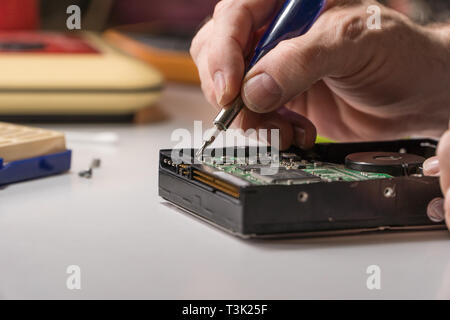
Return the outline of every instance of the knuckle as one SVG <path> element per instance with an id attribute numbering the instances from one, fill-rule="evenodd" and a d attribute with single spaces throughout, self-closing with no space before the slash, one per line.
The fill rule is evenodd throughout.
<path id="1" fill-rule="evenodd" d="M 286 41 L 283 45 L 283 49 L 281 53 L 280 60 L 278 61 L 291 61 L 293 66 L 301 72 L 307 72 L 308 68 L 308 64 L 307 61 L 310 56 L 311 52 L 309 49 L 305 49 L 301 50 L 294 44 L 292 42 Z"/>
<path id="2" fill-rule="evenodd" d="M 189 51 L 191 56 L 195 59 L 199 52 L 202 45 L 201 42 L 200 37 L 200 33 L 198 33 L 193 39 L 191 43 Z"/>
<path id="3" fill-rule="evenodd" d="M 191 56 L 194 60 L 195 63 L 195 59 L 197 51 L 198 45 L 196 41 L 196 38 L 194 38 L 192 42 L 190 47 L 189 52 Z"/>
<path id="4" fill-rule="evenodd" d="M 315 69 L 317 66 L 317 61 L 323 61 L 324 48 L 320 45 L 318 43 L 313 45 L 309 44 L 305 44 L 303 47 L 299 39 L 291 42 L 287 41 L 283 44 L 283 48 L 279 61 L 290 61 L 289 65 L 290 65 L 289 69 L 298 74 L 310 74 L 314 71 L 319 71 Z"/>
<path id="5" fill-rule="evenodd" d="M 365 29 L 365 25 L 362 17 L 358 16 L 355 16 L 343 21 L 341 32 L 341 35 L 342 39 L 346 40 L 350 40 L 350 41 L 358 39 L 363 33 Z"/>
<path id="6" fill-rule="evenodd" d="M 318 45 L 314 45 L 306 47 L 305 50 L 303 50 L 301 55 L 303 59 L 302 59 L 306 65 L 305 68 L 310 66 L 314 64 L 314 65 L 318 65 L 315 63 L 318 61 L 324 61 L 323 56 L 324 56 L 324 52 L 325 50 L 321 45 L 317 44 Z"/>
<path id="7" fill-rule="evenodd" d="M 194 37 L 191 42 L 190 49 L 189 51 L 192 57 L 196 57 L 200 52 L 202 48 L 205 44 L 206 42 L 205 40 L 209 38 L 208 36 L 211 32 L 212 20 L 210 20 L 205 24 L 204 24 L 202 28 L 198 31 Z"/>
<path id="8" fill-rule="evenodd" d="M 366 19 L 364 15 L 359 8 L 356 10 L 345 10 L 342 12 L 336 14 L 333 20 L 334 20 L 335 24 L 334 28 L 335 32 L 335 38 L 339 41 L 345 42 L 346 41 L 353 41 L 361 37 L 366 29 L 365 21 Z"/>
<path id="9" fill-rule="evenodd" d="M 215 17 L 219 16 L 225 11 L 229 10 L 232 5 L 233 5 L 233 1 L 227 0 L 222 0 L 217 3 L 215 7 L 213 16 Z"/>
<path id="10" fill-rule="evenodd" d="M 253 19 L 252 11 L 248 5 L 248 1 L 224 0 L 220 0 L 217 4 L 214 9 L 213 18 L 217 18 L 225 16 L 230 14 L 230 12 L 238 17 L 237 20 L 241 21 L 245 19 Z"/>

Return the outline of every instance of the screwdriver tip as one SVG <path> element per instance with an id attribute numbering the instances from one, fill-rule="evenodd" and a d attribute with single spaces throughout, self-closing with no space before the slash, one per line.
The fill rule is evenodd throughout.
<path id="1" fill-rule="evenodd" d="M 200 149 L 199 148 L 195 155 L 196 158 L 201 160 L 203 159 L 203 155 L 204 151 L 209 144 L 208 145 L 208 141 L 204 141 L 204 142 Z"/>
<path id="2" fill-rule="evenodd" d="M 196 152 L 195 157 L 200 160 L 203 160 L 203 156 L 205 149 L 209 146 L 215 141 L 221 130 L 217 128 L 216 128 L 214 132 L 208 140 L 205 140 L 203 144 L 200 149 Z"/>

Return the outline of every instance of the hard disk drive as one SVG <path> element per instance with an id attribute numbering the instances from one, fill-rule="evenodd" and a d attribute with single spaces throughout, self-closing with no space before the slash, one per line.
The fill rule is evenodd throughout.
<path id="1" fill-rule="evenodd" d="M 306 151 L 294 148 L 280 152 L 266 148 L 255 147 L 212 149 L 201 160 L 193 158 L 196 150 L 160 150 L 159 193 L 162 197 L 205 221 L 244 238 L 286 237 L 343 234 L 396 230 L 423 230 L 445 228 L 444 222 L 433 222 L 426 215 L 427 204 L 434 198 L 442 196 L 438 178 L 422 176 L 422 165 L 425 159 L 435 154 L 437 141 L 429 139 L 416 139 L 378 142 L 316 144 L 312 150 Z"/>

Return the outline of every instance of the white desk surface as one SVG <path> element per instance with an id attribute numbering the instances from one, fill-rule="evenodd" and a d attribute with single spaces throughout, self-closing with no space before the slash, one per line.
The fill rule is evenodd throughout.
<path id="1" fill-rule="evenodd" d="M 447 231 L 276 241 L 246 241 L 235 238 L 169 206 L 158 195 L 158 149 L 173 147 L 170 135 L 175 128 L 192 128 L 194 120 L 211 120 L 216 112 L 207 106 L 198 88 L 171 85 L 166 91 L 160 105 L 173 117 L 168 121 L 153 125 L 135 126 L 130 124 L 112 125 L 50 125 L 46 127 L 69 131 L 93 132 L 114 131 L 120 136 L 120 142 L 115 146 L 75 143 L 68 145 L 74 150 L 72 170 L 68 174 L 12 185 L 0 190 L 0 299 L 29 298 L 45 299 L 50 298 L 77 299 L 86 298 L 191 299 L 245 299 L 360 298 L 364 299 L 381 298 L 437 298 L 450 299 L 450 235 Z M 368 290 L 366 286 L 366 267 L 376 264 L 381 268 L 381 290 Z M 66 286 L 66 267 L 77 264 L 81 269 L 81 290 L 68 290 Z M 94 156 L 102 159 L 102 165 L 91 180 L 79 178 L 77 172 L 86 168 Z"/>

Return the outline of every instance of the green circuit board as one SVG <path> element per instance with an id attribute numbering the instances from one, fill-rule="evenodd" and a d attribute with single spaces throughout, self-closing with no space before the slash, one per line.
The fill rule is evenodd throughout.
<path id="1" fill-rule="evenodd" d="M 217 169 L 238 177 L 256 185 L 273 184 L 300 184 L 320 182 L 347 181 L 363 181 L 368 180 L 392 178 L 392 176 L 382 173 L 375 173 L 363 172 L 347 169 L 344 165 L 319 162 L 313 162 L 295 159 L 281 158 L 278 166 L 268 171 L 266 170 L 271 166 L 262 164 L 257 161 L 253 163 L 248 163 L 244 159 L 232 157 L 222 157 L 218 158 L 209 158 L 204 160 L 204 163 Z M 266 169 L 265 173 L 262 169 Z"/>

